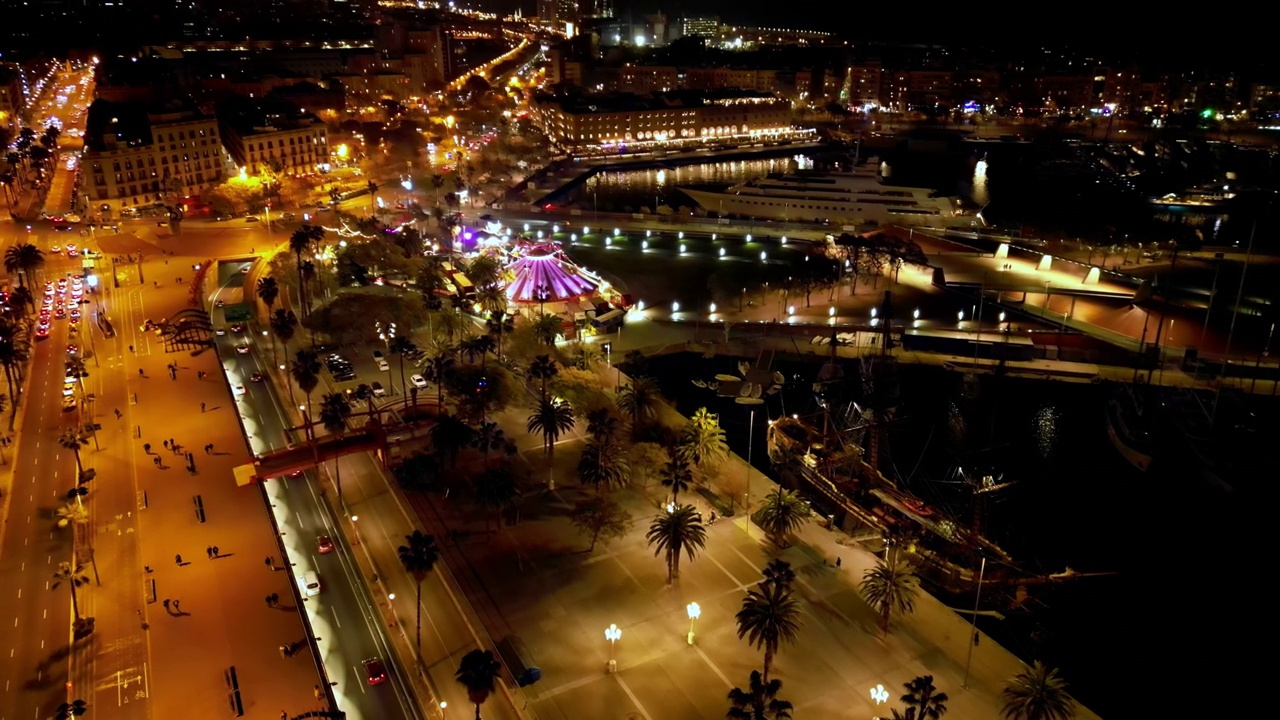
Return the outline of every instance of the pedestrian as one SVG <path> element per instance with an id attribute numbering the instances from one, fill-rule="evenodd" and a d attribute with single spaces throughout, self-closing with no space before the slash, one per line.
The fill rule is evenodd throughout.
<path id="1" fill-rule="evenodd" d="M 170 446 L 170 440 L 166 440 L 163 443 L 163 445 L 167 450 Z"/>
<path id="2" fill-rule="evenodd" d="M 266 566 L 271 567 L 273 567 L 274 562 L 272 557 L 269 556 L 265 558 L 265 562 Z"/>
<path id="3" fill-rule="evenodd" d="M 138 372 L 139 376 L 144 376 L 144 372 L 143 369 L 139 368 Z"/>
<path id="4" fill-rule="evenodd" d="M 288 716 L 287 711 L 286 711 L 281 710 L 280 720 L 288 720 Z"/>
<path id="5" fill-rule="evenodd" d="M 215 558 L 220 557 L 220 550 L 218 546 L 213 546 L 212 549 L 213 557 Z"/>
<path id="6" fill-rule="evenodd" d="M 147 454 L 151 454 L 151 447 L 150 443 L 144 443 L 144 450 Z"/>
<path id="7" fill-rule="evenodd" d="M 172 447 L 176 447 L 176 441 L 170 437 L 169 442 L 169 446 Z"/>
<path id="8" fill-rule="evenodd" d="M 176 598 L 173 602 L 173 608 L 175 612 L 180 612 L 179 602 Z"/>
<path id="9" fill-rule="evenodd" d="M 149 565 L 144 565 L 144 569 L 146 573 L 150 574 L 154 572 L 152 567 Z"/>
<path id="10" fill-rule="evenodd" d="M 163 605 L 166 610 L 167 612 L 168 610 L 169 612 L 171 600 L 167 598 L 163 600 Z"/>
<path id="11" fill-rule="evenodd" d="M 175 557 L 175 563 L 180 566 L 182 565 L 182 559 L 180 554 L 176 554 Z"/>
<path id="12" fill-rule="evenodd" d="M 838 570 L 841 567 L 842 563 L 842 558 L 838 557 L 836 558 L 835 565 Z"/>
<path id="13" fill-rule="evenodd" d="M 279 593 L 272 593 L 270 597 L 273 605 L 278 605 L 279 601 Z"/>
<path id="14" fill-rule="evenodd" d="M 123 416 L 121 412 L 118 408 L 113 411 L 118 420 L 119 419 Z"/>
<path id="15" fill-rule="evenodd" d="M 206 403 L 202 402 L 201 405 L 201 411 L 203 414 L 206 410 Z"/>
<path id="16" fill-rule="evenodd" d="M 155 466 L 159 467 L 161 464 L 161 457 L 157 456 L 153 458 L 153 462 Z"/>
<path id="17" fill-rule="evenodd" d="M 128 346 L 129 352 L 133 353 L 134 352 L 134 348 L 133 344 Z"/>
<path id="18" fill-rule="evenodd" d="M 212 559 L 214 555 L 214 551 L 211 545 L 206 549 L 207 557 L 211 559 Z"/>

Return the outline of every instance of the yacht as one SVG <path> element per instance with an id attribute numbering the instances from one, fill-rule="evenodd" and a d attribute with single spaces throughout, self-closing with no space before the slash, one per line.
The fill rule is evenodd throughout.
<path id="1" fill-rule="evenodd" d="M 853 225 L 874 224 L 886 225 L 901 224 L 947 227 L 980 227 L 983 223 L 981 217 L 962 213 L 955 198 L 939 197 L 928 189 L 884 184 L 874 170 L 858 170 L 847 172 L 801 170 L 791 173 L 774 173 L 732 187 L 722 192 L 678 188 L 705 210 L 723 216 L 747 216 L 761 219 Z"/>

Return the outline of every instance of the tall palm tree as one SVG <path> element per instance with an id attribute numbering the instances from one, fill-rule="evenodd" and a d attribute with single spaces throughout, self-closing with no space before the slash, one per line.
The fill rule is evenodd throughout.
<path id="1" fill-rule="evenodd" d="M 748 592 L 743 601 L 742 607 L 736 615 L 738 637 L 747 639 L 753 647 L 764 652 L 763 667 L 763 679 L 767 683 L 772 662 L 782 642 L 794 642 L 798 636 L 801 620 L 799 604 L 789 588 L 774 582 L 762 582 Z"/>
<path id="2" fill-rule="evenodd" d="M 907 705 L 907 715 L 914 715 L 916 720 L 939 720 L 947 711 L 946 703 L 949 699 L 946 693 L 937 692 L 931 675 L 923 675 L 915 678 L 904 684 L 906 692 L 899 700 Z"/>
<path id="3" fill-rule="evenodd" d="M 707 465 L 716 464 L 728 456 L 728 447 L 724 430 L 720 427 L 717 416 L 711 413 L 705 408 L 700 408 L 687 423 L 676 451 L 677 456 L 683 457 L 690 465 L 701 468 Z"/>
<path id="4" fill-rule="evenodd" d="M 577 467 L 577 471 L 580 481 L 587 485 L 593 485 L 598 494 L 602 486 L 606 488 L 621 487 L 626 485 L 630 470 L 627 459 L 614 442 L 594 440 L 588 442 L 581 455 Z"/>
<path id="5" fill-rule="evenodd" d="M 758 512 L 759 524 L 777 545 L 784 546 L 786 536 L 800 527 L 809 519 L 811 512 L 809 505 L 795 492 L 779 487 L 766 496 Z"/>
<path id="6" fill-rule="evenodd" d="M 779 679 L 764 681 L 761 672 L 752 670 L 750 677 L 748 689 L 732 688 L 728 694 L 728 698 L 733 705 L 725 715 L 732 720 L 790 720 L 793 707 L 791 702 L 778 699 L 777 695 L 782 685 Z"/>
<path id="7" fill-rule="evenodd" d="M 534 336 L 549 347 L 554 347 L 557 336 L 561 333 L 563 322 L 559 316 L 545 313 L 542 313 L 534 319 L 531 326 Z"/>
<path id="8" fill-rule="evenodd" d="M 424 534 L 416 529 L 411 535 L 405 536 L 406 545 L 399 546 L 397 553 L 402 566 L 415 579 L 416 593 L 416 622 L 415 645 L 420 661 L 421 601 L 421 585 L 427 574 L 431 572 L 439 559 L 440 551 L 433 536 Z"/>
<path id="9" fill-rule="evenodd" d="M 554 458 L 554 447 L 561 435 L 571 430 L 575 424 L 573 410 L 569 404 L 561 400 L 547 400 L 543 399 L 535 408 L 533 412 L 527 417 L 527 431 L 531 434 L 541 434 L 543 438 L 544 448 L 549 458 Z"/>
<path id="10" fill-rule="evenodd" d="M 451 347 L 468 336 L 474 328 L 473 320 L 463 313 L 459 302 L 455 301 L 452 308 L 446 309 L 439 313 L 438 322 L 435 329 L 438 337 L 442 337 L 445 342 Z"/>
<path id="11" fill-rule="evenodd" d="M 33 285 L 37 280 L 37 272 L 45 263 L 45 257 L 43 251 L 31 243 L 22 243 L 13 245 L 6 249 L 4 256 L 4 267 L 7 272 L 18 275 L 19 286 L 26 286 L 25 280 L 30 279 Z"/>
<path id="12" fill-rule="evenodd" d="M 436 424 L 431 430 L 431 442 L 444 464 L 451 468 L 456 466 L 457 456 L 465 448 L 471 445 L 475 432 L 470 426 L 457 416 L 443 411 L 438 417 Z"/>
<path id="13" fill-rule="evenodd" d="M 344 393 L 330 393 L 323 397 L 319 418 L 326 430 L 330 433 L 341 437 L 347 429 L 347 419 L 351 412 L 351 407 Z M 340 458 L 336 455 L 334 460 L 335 480 L 340 507 L 342 505 L 342 489 L 340 471 Z"/>
<path id="14" fill-rule="evenodd" d="M 587 433 L 593 439 L 601 443 L 612 444 L 616 441 L 620 422 L 618 417 L 613 411 L 611 406 L 603 406 L 587 412 Z"/>
<path id="15" fill-rule="evenodd" d="M 895 561 L 887 563 L 881 559 L 874 567 L 867 570 L 859 586 L 868 604 L 880 614 L 880 627 L 884 633 L 889 630 L 890 616 L 892 612 L 907 613 L 912 612 L 918 592 L 915 578 L 907 564 Z"/>
<path id="16" fill-rule="evenodd" d="M 33 313 L 35 309 L 35 298 L 29 287 L 24 286 L 20 286 L 12 291 L 10 298 L 10 304 L 14 311 L 19 314 L 19 317 L 26 317 L 28 307 Z"/>
<path id="17" fill-rule="evenodd" d="M 502 268 L 499 262 L 491 256 L 483 255 L 472 261 L 466 270 L 466 275 L 476 288 L 481 288 L 496 285 L 500 277 Z"/>
<path id="18" fill-rule="evenodd" d="M 438 403 L 442 412 L 445 397 L 444 388 L 445 384 L 452 375 L 455 360 L 447 352 L 441 352 L 429 358 L 423 369 L 426 379 L 437 385 Z"/>
<path id="19" fill-rule="evenodd" d="M 500 467 L 486 468 L 474 481 L 472 489 L 474 500 L 483 508 L 493 510 L 498 518 L 498 527 L 502 528 L 501 511 L 515 502 L 520 495 L 509 465 Z M 488 525 L 488 520 L 486 516 L 486 530 Z"/>
<path id="20" fill-rule="evenodd" d="M 619 410 L 630 418 L 634 434 L 646 423 L 652 420 L 656 417 L 662 401 L 660 391 L 656 381 L 648 377 L 636 377 L 626 386 L 622 389 L 618 396 L 617 403 Z"/>
<path id="21" fill-rule="evenodd" d="M 692 505 L 675 506 L 670 512 L 665 510 L 655 517 L 645 535 L 650 546 L 655 548 L 655 556 L 665 552 L 668 571 L 668 585 L 672 584 L 679 578 L 679 567 L 680 553 L 684 552 L 691 562 L 695 559 L 698 552 L 705 547 L 706 529 L 701 520 L 700 515 Z"/>
<path id="22" fill-rule="evenodd" d="M 405 380 L 404 361 L 405 356 L 414 352 L 418 349 L 411 339 L 405 336 L 398 335 L 393 337 L 388 346 L 388 351 L 398 356 L 398 360 L 402 391 L 404 396 L 404 407 L 407 408 L 411 394 L 407 391 L 407 385 Z"/>
<path id="23" fill-rule="evenodd" d="M 11 332 L 0 334 L 0 363 L 4 368 L 10 401 L 10 430 L 12 430 L 17 408 L 22 396 L 22 385 L 20 377 L 21 365 L 25 360 L 26 356 L 20 343 L 15 340 Z"/>
<path id="24" fill-rule="evenodd" d="M 539 355 L 534 358 L 530 365 L 529 372 L 529 377 L 541 380 L 541 398 L 545 403 L 547 392 L 547 381 L 555 376 L 558 372 L 558 367 L 555 361 L 548 355 Z"/>
<path id="25" fill-rule="evenodd" d="M 306 349 L 300 349 L 296 353 L 290 368 L 290 374 L 299 387 L 306 395 L 307 413 L 310 419 L 311 402 L 310 395 L 318 385 L 321 366 L 318 355 L 314 350 Z"/>
<path id="26" fill-rule="evenodd" d="M 474 363 L 478 357 L 483 367 L 486 358 L 488 353 L 493 351 L 495 344 L 494 339 L 488 335 L 479 335 L 462 341 L 459 345 L 459 349 L 462 354 L 466 356 L 468 363 Z"/>
<path id="27" fill-rule="evenodd" d="M 274 305 L 280 293 L 280 288 L 277 281 L 274 277 L 269 276 L 258 279 L 255 288 L 255 294 L 267 307 L 268 317 L 273 311 Z"/>
<path id="28" fill-rule="evenodd" d="M 296 315 L 291 310 L 283 309 L 274 310 L 270 317 L 269 324 L 273 333 L 283 347 L 285 356 L 285 364 L 289 365 L 288 348 L 287 343 L 291 340 L 295 333 L 298 322 Z M 288 383 L 291 404 L 295 402 L 292 383 Z M 275 350 L 273 343 L 273 360 Z"/>
<path id="29" fill-rule="evenodd" d="M 1069 720 L 1075 716 L 1075 703 L 1068 693 L 1066 680 L 1060 677 L 1056 668 L 1049 668 L 1039 661 L 1034 661 L 1032 665 L 1023 669 L 1009 680 L 1001 695 L 1004 702 L 1002 713 L 1005 720 Z"/>
<path id="30" fill-rule="evenodd" d="M 89 440 L 79 431 L 75 429 L 69 429 L 62 432 L 58 440 L 59 444 L 65 449 L 70 449 L 73 453 L 75 458 L 78 475 L 83 472 L 83 468 L 80 456 L 80 448 L 88 444 Z"/>
<path id="31" fill-rule="evenodd" d="M 509 443 L 504 431 L 496 423 L 485 421 L 479 424 L 474 430 L 473 444 L 484 454 L 484 466 L 488 468 L 489 451 L 505 448 Z"/>
<path id="32" fill-rule="evenodd" d="M 497 356 L 500 360 L 503 354 L 502 348 L 504 337 L 508 334 L 514 332 L 514 323 L 512 317 L 502 309 L 491 311 L 486 323 L 487 328 L 489 333 L 496 338 L 497 344 Z"/>
<path id="33" fill-rule="evenodd" d="M 303 317 L 309 315 L 309 302 L 307 296 L 306 274 L 304 268 L 303 253 L 309 250 L 313 243 L 317 243 L 324 238 L 325 231 L 323 227 L 303 224 L 290 235 L 289 247 L 295 254 L 298 277 L 299 293 L 299 304 Z"/>
<path id="34" fill-rule="evenodd" d="M 455 674 L 455 679 L 466 688 L 469 700 L 475 705 L 475 720 L 481 720 L 480 707 L 496 689 L 496 682 L 501 672 L 501 665 L 495 658 L 492 651 L 475 649 L 463 657 Z"/>
<path id="35" fill-rule="evenodd" d="M 486 286 L 480 287 L 477 291 L 476 299 L 482 308 L 490 313 L 503 311 L 507 306 L 508 298 L 503 288 L 499 284 L 495 283 Z"/>
<path id="36" fill-rule="evenodd" d="M 73 614 L 75 622 L 79 623 L 81 619 L 78 607 L 78 599 L 77 588 L 89 584 L 89 578 L 83 574 L 84 564 L 73 565 L 63 561 L 53 575 L 54 581 L 50 587 L 56 589 L 59 585 L 66 583 L 70 589 L 73 605 Z"/>
<path id="37" fill-rule="evenodd" d="M 688 490 L 693 481 L 693 473 L 687 461 L 679 457 L 672 457 L 663 469 L 662 485 L 672 488 L 672 503 L 676 502 L 680 492 Z"/>

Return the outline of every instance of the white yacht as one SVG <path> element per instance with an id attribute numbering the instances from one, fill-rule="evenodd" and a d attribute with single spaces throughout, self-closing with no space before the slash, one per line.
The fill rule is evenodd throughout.
<path id="1" fill-rule="evenodd" d="M 791 173 L 775 173 L 717 192 L 679 188 L 705 210 L 723 216 L 733 215 L 776 220 L 854 225 L 874 223 L 882 225 L 902 224 L 947 227 L 974 227 L 983 225 L 981 217 L 962 213 L 955 198 L 939 197 L 928 189 L 884 184 L 875 171 L 832 172 L 801 170 Z"/>

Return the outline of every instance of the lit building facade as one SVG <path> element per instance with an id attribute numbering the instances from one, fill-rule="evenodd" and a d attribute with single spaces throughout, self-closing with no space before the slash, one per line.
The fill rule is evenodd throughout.
<path id="1" fill-rule="evenodd" d="M 245 168 L 250 175 L 258 175 L 273 162 L 279 164 L 281 173 L 288 175 L 306 175 L 314 172 L 330 162 L 326 124 L 313 114 L 307 113 L 288 103 L 264 101 L 260 103 L 240 102 L 219 107 L 219 119 L 227 150 L 235 166 Z"/>
<path id="2" fill-rule="evenodd" d="M 158 204 L 176 205 L 181 199 L 198 196 L 202 190 L 217 185 L 225 179 L 228 168 L 217 119 L 189 108 L 167 108 L 148 112 L 139 105 L 97 101 L 91 107 L 86 132 L 78 206 L 90 213 L 108 218 L 117 215 L 123 209 Z"/>
<path id="3" fill-rule="evenodd" d="M 644 97 L 633 96 L 590 98 L 547 96 L 535 96 L 533 115 L 547 135 L 563 148 L 575 150 L 621 146 L 686 145 L 781 137 L 792 134 L 790 102 L 773 96 L 757 93 L 670 93 Z"/>

